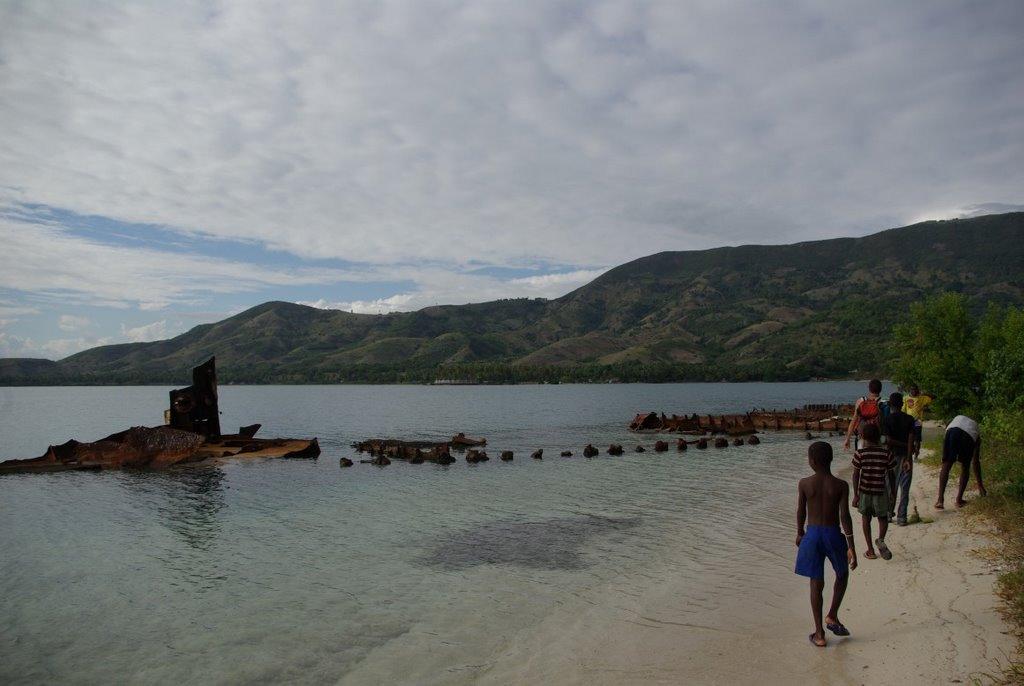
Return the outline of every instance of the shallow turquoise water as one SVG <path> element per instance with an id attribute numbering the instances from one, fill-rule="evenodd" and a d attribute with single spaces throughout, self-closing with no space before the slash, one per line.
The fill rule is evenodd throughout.
<path id="1" fill-rule="evenodd" d="M 226 429 L 260 420 L 263 435 L 318 436 L 324 453 L 318 460 L 264 460 L 160 473 L 79 473 L 0 476 L 0 682 L 234 683 L 260 681 L 331 683 L 373 672 L 391 683 L 471 682 L 504 647 L 530 632 L 552 611 L 599 605 L 624 606 L 670 574 L 687 579 L 687 606 L 696 618 L 710 613 L 725 595 L 791 571 L 793 488 L 806 469 L 804 437 L 769 433 L 761 445 L 664 454 L 627 452 L 639 442 L 651 448 L 655 437 L 631 435 L 625 428 L 635 411 L 718 412 L 851 400 L 863 391 L 860 382 L 800 384 L 707 384 L 418 387 L 397 386 L 222 387 L 222 424 Z M 160 423 L 167 388 L 0 388 L 0 458 L 32 456 L 71 437 L 92 440 L 130 425 Z M 337 468 L 352 441 L 373 436 L 440 439 L 460 431 L 489 438 L 490 463 Z M 626 456 L 585 459 L 579 455 L 587 441 L 604 448 L 613 440 L 628 446 Z M 494 459 L 503 448 L 516 451 L 513 463 Z M 539 446 L 546 450 L 541 463 L 528 457 Z M 573 449 L 577 457 L 558 458 L 562 449 Z"/>

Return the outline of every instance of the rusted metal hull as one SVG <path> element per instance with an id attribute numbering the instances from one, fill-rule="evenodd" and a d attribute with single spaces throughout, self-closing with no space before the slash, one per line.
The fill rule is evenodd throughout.
<path id="1" fill-rule="evenodd" d="M 192 369 L 193 384 L 187 387 L 170 391 L 170 406 L 167 423 L 172 427 L 210 437 L 216 437 L 220 435 L 219 413 L 215 357 Z"/>
<path id="2" fill-rule="evenodd" d="M 476 447 L 485 446 L 487 443 L 486 438 L 473 438 L 465 436 L 463 433 L 457 433 L 448 443 L 454 448 Z"/>
<path id="3" fill-rule="evenodd" d="M 404 441 L 396 439 L 369 439 L 352 444 L 358 452 L 367 452 L 374 457 L 383 457 L 406 460 L 412 463 L 433 462 L 441 464 L 449 464 L 454 461 L 450 453 L 451 447 L 448 442 Z"/>
<path id="4" fill-rule="evenodd" d="M 238 434 L 220 435 L 215 360 L 211 359 L 193 369 L 193 386 L 170 392 L 170 408 L 165 414 L 169 426 L 147 427 L 133 427 L 93 442 L 69 441 L 63 444 L 49 446 L 44 454 L 36 458 L 0 462 L 0 473 L 117 469 L 159 469 L 188 464 L 213 462 L 236 457 L 295 458 L 315 458 L 321 453 L 317 439 L 254 438 L 261 424 L 241 427 Z"/>
<path id="5" fill-rule="evenodd" d="M 222 461 L 226 458 L 315 458 L 321 453 L 317 439 L 260 439 L 238 435 L 228 435 L 213 439 L 207 439 L 200 435 L 167 427 L 134 427 L 94 442 L 84 443 L 72 440 L 58 446 L 50 446 L 41 457 L 0 462 L 0 474 L 14 473 L 117 469 L 162 469 L 182 465 Z"/>
<path id="6" fill-rule="evenodd" d="M 695 435 L 714 434 L 725 434 L 731 436 L 743 436 L 766 430 L 831 431 L 842 432 L 853 413 L 853 405 L 808 405 L 801 408 L 782 411 L 761 409 L 742 414 L 712 415 L 669 415 L 653 412 L 636 415 L 630 424 L 630 429 L 634 431 L 687 433 Z"/>

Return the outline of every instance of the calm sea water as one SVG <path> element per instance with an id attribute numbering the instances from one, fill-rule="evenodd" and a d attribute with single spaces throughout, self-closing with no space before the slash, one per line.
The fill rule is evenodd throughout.
<path id="1" fill-rule="evenodd" d="M 420 387 L 398 386 L 222 387 L 222 427 L 263 422 L 263 436 L 319 437 L 323 453 L 318 460 L 259 460 L 159 473 L 78 473 L 0 476 L 0 683 L 240 683 L 244 682 L 461 683 L 484 677 L 493 660 L 542 625 L 550 614 L 627 608 L 653 586 L 685 578 L 687 621 L 715 622 L 715 609 L 729 596 L 791 572 L 794 480 L 807 472 L 803 436 L 767 434 L 762 445 L 660 454 L 627 452 L 639 442 L 651 450 L 655 437 L 631 435 L 625 427 L 636 411 L 721 412 L 850 400 L 863 392 L 860 382 L 796 384 L 715 384 Z M 169 389 L 156 387 L 96 388 L 0 388 L 0 459 L 33 456 L 71 437 L 91 441 L 130 425 L 160 424 Z M 487 437 L 490 463 L 338 468 L 339 456 L 355 457 L 350 442 L 376 436 L 442 440 L 458 431 Z M 587 441 L 603 449 L 613 440 L 627 446 L 626 456 L 585 459 L 580 454 Z M 780 599 L 765 595 L 750 613 L 769 608 Z M 504 448 L 516 451 L 513 463 L 495 459 Z M 542 446 L 546 457 L 539 463 L 528 456 Z"/>

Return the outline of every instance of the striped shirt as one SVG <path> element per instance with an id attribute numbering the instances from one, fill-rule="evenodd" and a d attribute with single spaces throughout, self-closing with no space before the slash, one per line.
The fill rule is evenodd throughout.
<path id="1" fill-rule="evenodd" d="M 855 452 L 852 463 L 853 469 L 860 469 L 859 488 L 859 494 L 880 494 L 885 493 L 886 471 L 896 466 L 896 458 L 886 446 L 876 445 L 871 445 L 863 447 Z"/>

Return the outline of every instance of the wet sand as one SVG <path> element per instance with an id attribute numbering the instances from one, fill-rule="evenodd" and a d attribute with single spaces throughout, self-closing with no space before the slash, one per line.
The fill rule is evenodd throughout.
<path id="1" fill-rule="evenodd" d="M 794 575 L 767 580 L 765 587 L 737 589 L 736 598 L 722 602 L 700 622 L 679 622 L 679 617 L 691 616 L 680 603 L 681 588 L 668 585 L 649 589 L 635 605 L 566 616 L 555 613 L 530 637 L 510 645 L 479 677 L 483 683 L 625 684 L 654 683 L 860 684 L 968 682 L 980 673 L 997 671 L 995 662 L 1013 653 L 1014 641 L 996 608 L 999 602 L 993 591 L 997 571 L 973 552 L 993 543 L 985 535 L 966 529 L 958 510 L 933 511 L 938 471 L 917 464 L 910 508 L 935 522 L 891 528 L 887 540 L 895 556 L 889 561 L 864 559 L 859 514 L 853 513 L 860 567 L 853 572 L 840 617 L 853 634 L 845 639 L 829 635 L 827 649 L 811 647 L 806 635 L 812 630 L 806 580 Z M 780 563 L 792 567 L 795 548 L 790 536 L 783 540 L 765 541 L 765 545 L 781 546 Z M 767 603 L 771 611 L 752 617 L 746 607 Z M 826 573 L 826 609 L 830 598 L 831 571 Z M 839 473 L 849 480 L 848 466 Z"/>

